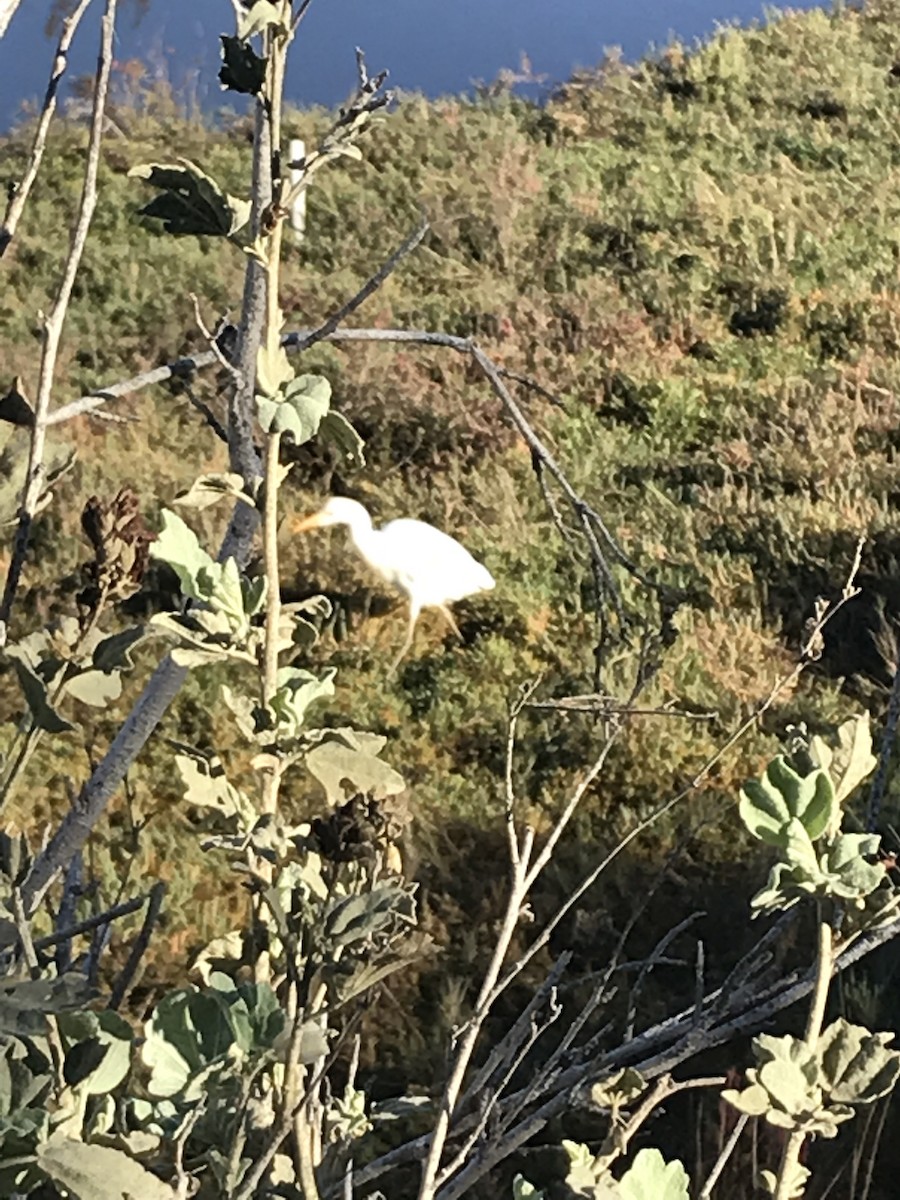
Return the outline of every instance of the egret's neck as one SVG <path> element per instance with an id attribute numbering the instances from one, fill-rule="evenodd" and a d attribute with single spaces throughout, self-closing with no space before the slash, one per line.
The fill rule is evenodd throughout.
<path id="1" fill-rule="evenodd" d="M 349 530 L 352 540 L 359 551 L 365 556 L 367 550 L 372 544 L 372 540 L 376 533 L 369 513 L 361 505 L 359 511 L 353 513 L 345 523 Z"/>

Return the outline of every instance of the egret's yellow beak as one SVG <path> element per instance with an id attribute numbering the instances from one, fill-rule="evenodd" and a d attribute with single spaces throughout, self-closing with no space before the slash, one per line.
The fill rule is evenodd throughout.
<path id="1" fill-rule="evenodd" d="M 309 516 L 294 518 L 290 523 L 290 530 L 295 533 L 300 533 L 321 527 L 323 522 L 321 513 L 316 513 Z"/>

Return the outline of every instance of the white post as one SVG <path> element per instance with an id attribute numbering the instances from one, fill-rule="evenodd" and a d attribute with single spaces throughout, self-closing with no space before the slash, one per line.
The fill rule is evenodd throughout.
<path id="1" fill-rule="evenodd" d="M 302 190 L 291 207 L 290 221 L 291 227 L 298 239 L 302 239 L 305 232 L 306 218 L 306 191 Z M 297 162 L 305 158 L 305 142 L 300 139 L 292 139 L 289 144 L 290 162 Z M 290 175 L 291 186 L 297 185 L 303 172 L 292 169 Z"/>

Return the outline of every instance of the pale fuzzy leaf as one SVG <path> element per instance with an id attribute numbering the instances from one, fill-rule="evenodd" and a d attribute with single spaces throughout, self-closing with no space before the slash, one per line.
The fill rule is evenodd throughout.
<path id="1" fill-rule="evenodd" d="M 689 1200 L 689 1177 L 680 1161 L 666 1163 L 660 1151 L 654 1148 L 644 1148 L 638 1152 L 632 1165 L 618 1183 L 618 1194 L 622 1200 Z"/>
<path id="2" fill-rule="evenodd" d="M 364 750 L 358 750 L 334 740 L 328 740 L 311 749 L 306 756 L 306 767 L 322 786 L 329 802 L 334 805 L 342 804 L 355 794 L 370 794 L 379 799 L 404 792 L 406 784 L 402 776 L 393 768 L 375 755 Z"/>
<path id="3" fill-rule="evenodd" d="M 229 656 L 226 650 L 202 649 L 178 646 L 170 651 L 173 664 L 188 670 L 211 665 L 226 660 Z"/>
<path id="4" fill-rule="evenodd" d="M 292 1158 L 288 1155 L 279 1152 L 274 1157 L 266 1177 L 265 1187 L 274 1189 L 279 1185 L 294 1185 L 296 1181 L 296 1175 Z"/>
<path id="5" fill-rule="evenodd" d="M 223 685 L 221 691 L 223 700 L 235 718 L 237 725 L 244 737 L 251 741 L 257 740 L 262 728 L 257 724 L 258 718 L 264 714 L 258 702 L 248 696 L 233 690 L 227 685 Z"/>
<path id="6" fill-rule="evenodd" d="M 81 1012 L 65 1014 L 56 1019 L 67 1051 L 65 1066 L 69 1067 L 71 1053 L 80 1045 L 94 1042 L 103 1052 L 96 1066 L 79 1080 L 78 1087 L 89 1095 L 100 1096 L 109 1093 L 120 1084 L 130 1070 L 133 1041 L 133 1034 L 130 1026 L 119 1014 L 108 1009 L 97 1012 Z"/>
<path id="7" fill-rule="evenodd" d="M 251 828 L 257 817 L 254 807 L 247 797 L 229 782 L 222 767 L 221 761 L 217 756 L 207 757 L 196 751 L 175 754 L 175 762 L 185 788 L 184 795 L 188 803 L 196 807 L 214 810 L 227 819 L 236 820 L 242 830 Z"/>
<path id="8" fill-rule="evenodd" d="M 840 1017 L 822 1033 L 817 1048 L 821 1058 L 823 1074 L 830 1097 L 835 1102 L 848 1104 L 871 1103 L 889 1093 L 894 1087 L 900 1074 L 900 1053 L 886 1047 L 894 1039 L 894 1033 L 873 1033 L 864 1027 L 852 1024 Z"/>
<path id="9" fill-rule="evenodd" d="M 122 683 L 120 674 L 117 670 L 110 673 L 92 670 L 74 676 L 66 682 L 66 694 L 89 706 L 102 708 L 119 698 L 122 692 Z"/>
<path id="10" fill-rule="evenodd" d="M 569 1160 L 569 1169 L 565 1180 L 566 1186 L 579 1196 L 592 1197 L 599 1180 L 599 1171 L 595 1164 L 595 1158 L 587 1145 L 563 1138 L 561 1145 Z"/>
<path id="11" fill-rule="evenodd" d="M 304 727 L 307 709 L 315 702 L 334 695 L 335 668 L 327 668 L 321 677 L 301 668 L 285 667 L 279 669 L 277 676 L 277 689 L 268 706 L 274 714 L 279 737 L 289 740 L 297 739 Z"/>
<path id="12" fill-rule="evenodd" d="M 242 959 L 244 948 L 244 932 L 238 929 L 214 939 L 200 952 L 194 962 L 194 968 L 199 974 L 204 984 L 208 985 L 210 981 L 210 976 L 214 970 L 214 963 L 223 961 L 237 963 Z"/>
<path id="13" fill-rule="evenodd" d="M 837 735 L 839 745 L 834 749 L 828 771 L 834 785 L 838 803 L 843 802 L 854 792 L 859 785 L 877 766 L 877 758 L 872 752 L 872 742 L 870 716 L 867 710 L 863 715 L 855 716 L 841 725 Z"/>
<path id="14" fill-rule="evenodd" d="M 752 835 L 767 843 L 784 849 L 791 820 L 800 821 L 810 841 L 816 841 L 832 825 L 837 807 L 833 785 L 827 773 L 819 769 L 806 776 L 799 775 L 781 754 L 769 763 L 764 774 L 759 779 L 748 781 L 741 790 L 739 808 L 741 818 Z"/>
<path id="15" fill-rule="evenodd" d="M 39 1168 L 74 1200 L 176 1200 L 175 1190 L 122 1151 L 98 1145 L 89 1145 L 79 1140 L 55 1137 L 37 1148 L 37 1161 Z"/>
<path id="16" fill-rule="evenodd" d="M 211 557 L 201 546 L 195 533 L 177 514 L 164 509 L 162 513 L 163 527 L 156 541 L 151 544 L 150 553 L 153 558 L 165 562 L 176 572 L 184 595 L 197 600 L 206 599 L 205 591 L 201 591 L 198 582 L 203 572 L 211 573 L 217 565 Z"/>
<path id="17" fill-rule="evenodd" d="M 46 1015 L 68 1012 L 81 1007 L 90 1001 L 95 994 L 82 975 L 67 974 L 54 979 L 40 980 L 0 980 L 0 1033 L 14 1036 L 26 1034 L 43 1033 L 46 1028 Z"/>
<path id="18" fill-rule="evenodd" d="M 290 0 L 257 0 L 242 17 L 238 27 L 238 37 L 245 39 L 262 32 L 267 28 L 274 27 L 286 36 L 291 30 L 291 13 Z"/>
<path id="19" fill-rule="evenodd" d="M 327 379 L 318 375 L 306 374 L 297 377 L 282 387 L 277 395 L 271 392 L 266 396 L 256 396 L 257 410 L 261 426 L 266 432 L 278 432 L 291 436 L 297 445 L 305 444 L 318 432 L 321 421 L 330 408 L 331 386 Z"/>
<path id="20" fill-rule="evenodd" d="M 329 153 L 337 157 L 345 157 L 355 161 L 363 161 L 363 156 L 359 147 L 352 143 L 345 142 L 335 144 L 329 149 Z"/>
<path id="21" fill-rule="evenodd" d="M 790 1161 L 786 1168 L 785 1189 L 784 1194 L 787 1200 L 800 1200 L 806 1194 L 806 1185 L 811 1175 L 810 1170 L 798 1162 Z M 767 1169 L 760 1172 L 760 1182 L 769 1195 L 774 1195 L 779 1183 L 779 1175 Z"/>
<path id="22" fill-rule="evenodd" d="M 185 490 L 177 494 L 172 502 L 197 509 L 205 509 L 223 498 L 244 501 L 250 508 L 255 507 L 255 500 L 245 492 L 242 477 L 235 473 L 208 473 L 200 476 Z"/>
<path id="23" fill-rule="evenodd" d="M 513 1196 L 513 1200 L 545 1200 L 545 1193 L 538 1189 L 521 1175 L 517 1174 L 514 1178 L 512 1188 Z"/>
<path id="24" fill-rule="evenodd" d="M 721 1099 L 736 1108 L 741 1112 L 754 1117 L 764 1115 L 771 1105 L 770 1097 L 763 1086 L 754 1083 L 742 1090 L 732 1089 L 724 1089 L 721 1094 Z"/>
<path id="25" fill-rule="evenodd" d="M 279 345 L 272 349 L 267 345 L 261 345 L 258 351 L 256 380 L 259 391 L 263 397 L 277 397 L 282 388 L 293 380 L 294 373 L 283 347 Z M 257 396 L 257 404 L 260 405 L 260 398 Z M 269 401 L 269 403 L 277 403 L 277 401 Z M 263 428 L 269 428 L 264 423 Z"/>
<path id="26" fill-rule="evenodd" d="M 624 1068 L 608 1079 L 593 1086 L 590 1093 L 591 1101 L 600 1108 L 615 1110 L 630 1104 L 644 1092 L 647 1085 L 639 1072 L 632 1068 Z"/>

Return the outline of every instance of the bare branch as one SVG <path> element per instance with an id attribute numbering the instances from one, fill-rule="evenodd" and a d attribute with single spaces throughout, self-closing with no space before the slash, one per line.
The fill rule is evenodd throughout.
<path id="1" fill-rule="evenodd" d="M 430 228 L 428 220 L 424 218 L 417 227 L 391 255 L 379 269 L 350 300 L 345 303 L 317 329 L 305 335 L 295 348 L 301 352 L 315 344 L 330 337 L 345 319 L 363 304 L 365 300 L 377 290 L 402 261 L 418 247 Z"/>
<path id="2" fill-rule="evenodd" d="M 117 0 L 107 0 L 101 24 L 101 37 L 83 186 L 76 222 L 71 234 L 69 250 L 52 309 L 43 321 L 41 358 L 30 449 L 12 556 L 0 605 L 0 647 L 5 645 L 11 611 L 29 545 L 31 529 L 44 481 L 44 455 L 47 425 L 60 341 L 72 291 L 81 260 L 96 205 L 97 183 L 105 110 L 113 52 L 113 43 Z"/>
<path id="3" fill-rule="evenodd" d="M 42 107 L 35 133 L 25 174 L 11 192 L 3 224 L 0 228 L 0 258 L 4 255 L 14 236 L 43 159 L 48 132 L 56 107 L 58 89 L 68 64 L 68 52 L 82 18 L 92 0 L 79 0 L 77 7 L 64 21 Z M 0 3 L 0 38 L 5 31 L 4 12 Z M 6 17 L 7 24 L 18 0 L 12 0 L 12 9 Z M 8 9 L 11 0 L 6 0 Z"/>
<path id="4" fill-rule="evenodd" d="M 148 387 L 167 382 L 174 378 L 189 378 L 194 372 L 214 365 L 218 358 L 211 350 L 192 356 L 186 357 L 142 373 L 129 379 L 107 386 L 61 406 L 48 416 L 47 425 L 53 426 L 92 412 L 110 401 L 131 395 Z"/>
<path id="5" fill-rule="evenodd" d="M 667 717 L 701 721 L 714 720 L 720 715 L 716 712 L 695 712 L 677 709 L 667 706 L 656 708 L 642 708 L 623 703 L 608 695 L 593 693 L 595 694 L 578 695 L 530 701 L 526 707 L 541 710 L 560 710 L 568 712 L 591 713 L 606 716 L 618 715 L 631 717 L 639 715 L 644 716 Z"/>
<path id="6" fill-rule="evenodd" d="M 47 846 L 36 859 L 21 889 L 27 912 L 32 915 L 61 870 L 82 847 L 132 765 L 159 724 L 188 674 L 167 655 L 157 667 L 106 753 L 85 784 L 76 803 L 68 811 Z M 248 256 L 236 361 L 241 378 L 230 399 L 228 436 L 231 468 L 248 482 L 262 474 L 253 439 L 254 389 L 257 355 L 265 312 L 265 277 L 256 258 Z M 271 201 L 268 130 L 262 103 L 257 101 L 254 149 L 254 181 L 251 226 L 257 232 L 265 209 Z M 259 514 L 241 501 L 236 504 L 219 555 L 220 561 L 233 556 L 241 568 L 249 559 Z M 206 356 L 209 365 L 217 360 L 211 350 Z"/>
<path id="7" fill-rule="evenodd" d="M 142 926 L 129 954 L 128 960 L 113 986 L 107 1007 L 113 1010 L 118 1009 L 124 1000 L 131 986 L 134 976 L 147 949 L 155 926 L 159 918 L 166 892 L 166 884 L 162 881 L 157 881 L 150 890 L 147 907 Z"/>
<path id="8" fill-rule="evenodd" d="M 197 395 L 190 383 L 186 382 L 182 385 L 184 394 L 190 404 L 204 419 L 206 423 L 218 439 L 228 445 L 228 432 L 208 404 Z"/>
<path id="9" fill-rule="evenodd" d="M 141 896 L 115 906 L 101 913 L 34 941 L 35 950 L 42 950 L 61 943 L 70 941 L 76 937 L 108 924 L 117 919 L 137 911 L 145 905 L 147 897 Z"/>
<path id="10" fill-rule="evenodd" d="M 291 31 L 291 38 L 295 35 L 313 0 L 301 0 L 293 21 Z"/>
<path id="11" fill-rule="evenodd" d="M 750 1117 L 745 1113 L 741 1113 L 730 1135 L 722 1149 L 699 1195 L 697 1200 L 711 1200 L 713 1189 L 734 1149 Z"/>
<path id="12" fill-rule="evenodd" d="M 0 0 L 0 39 L 4 36 L 12 19 L 16 12 L 22 0 Z"/>

